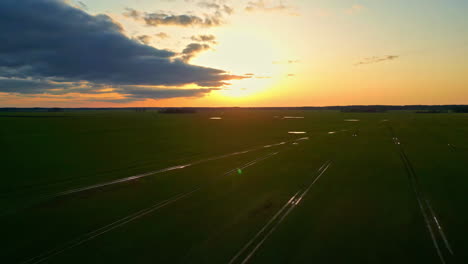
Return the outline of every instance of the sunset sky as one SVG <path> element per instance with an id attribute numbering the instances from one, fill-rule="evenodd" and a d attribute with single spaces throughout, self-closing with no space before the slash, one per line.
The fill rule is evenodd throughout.
<path id="1" fill-rule="evenodd" d="M 312 106 L 370 104 L 468 104 L 468 1 L 464 0 L 240 0 L 85 0 L 78 1 L 42 0 L 1 0 L 0 8 L 0 107 L 48 107 L 209 106 Z"/>

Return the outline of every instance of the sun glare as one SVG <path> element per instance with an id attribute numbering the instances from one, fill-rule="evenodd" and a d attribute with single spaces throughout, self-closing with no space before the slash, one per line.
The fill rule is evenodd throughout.
<path id="1" fill-rule="evenodd" d="M 283 48 L 276 44 L 268 34 L 252 30 L 231 30 L 229 34 L 221 32 L 217 33 L 220 41 L 214 52 L 208 52 L 192 60 L 194 64 L 217 68 L 227 69 L 230 73 L 238 75 L 244 75 L 249 78 L 237 81 L 231 81 L 230 85 L 214 93 L 216 97 L 224 101 L 259 98 L 265 92 L 285 77 L 287 72 L 286 65 L 280 65 L 274 62 L 282 59 L 285 57 Z"/>
<path id="2" fill-rule="evenodd" d="M 278 77 L 271 76 L 263 76 L 261 77 L 252 77 L 252 78 L 239 81 L 234 81 L 232 85 L 224 88 L 218 91 L 217 94 L 221 97 L 223 97 L 219 99 L 253 99 L 261 97 L 263 93 L 267 92 L 270 88 L 274 86 L 277 81 L 278 83 Z"/>

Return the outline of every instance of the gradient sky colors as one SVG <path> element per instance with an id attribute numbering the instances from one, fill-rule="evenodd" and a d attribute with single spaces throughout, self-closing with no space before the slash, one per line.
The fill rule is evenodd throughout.
<path id="1" fill-rule="evenodd" d="M 5 32 L 0 38 L 0 106 L 34 107 L 39 106 L 84 107 L 171 106 L 310 106 L 368 104 L 468 104 L 468 2 L 463 0 L 363 0 L 359 1 L 337 0 L 241 1 L 217 0 L 92 0 L 70 1 L 48 0 L 2 0 L 0 4 L 0 31 Z"/>

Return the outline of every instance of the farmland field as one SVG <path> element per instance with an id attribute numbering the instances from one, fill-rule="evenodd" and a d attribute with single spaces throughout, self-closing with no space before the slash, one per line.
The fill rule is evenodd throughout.
<path id="1" fill-rule="evenodd" d="M 229 109 L 225 110 L 203 110 L 193 114 L 160 114 L 154 111 L 83 111 L 48 113 L 0 113 L 1 178 L 0 193 L 0 222 L 2 238 L 0 257 L 3 263 L 468 263 L 468 114 L 420 114 L 404 111 L 392 111 L 384 113 L 346 113 L 331 111 L 266 110 Z"/>

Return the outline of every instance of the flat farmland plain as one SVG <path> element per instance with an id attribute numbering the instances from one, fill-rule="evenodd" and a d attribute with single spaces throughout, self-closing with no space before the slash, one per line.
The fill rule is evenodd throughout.
<path id="1" fill-rule="evenodd" d="M 191 114 L 161 114 L 156 112 L 112 111 L 80 111 L 52 113 L 0 113 L 1 177 L 0 193 L 1 263 L 463 263 L 468 262 L 468 195 L 468 114 L 420 114 L 404 111 L 392 111 L 384 113 L 347 113 L 323 111 L 233 109 L 219 110 L 213 109 Z"/>

